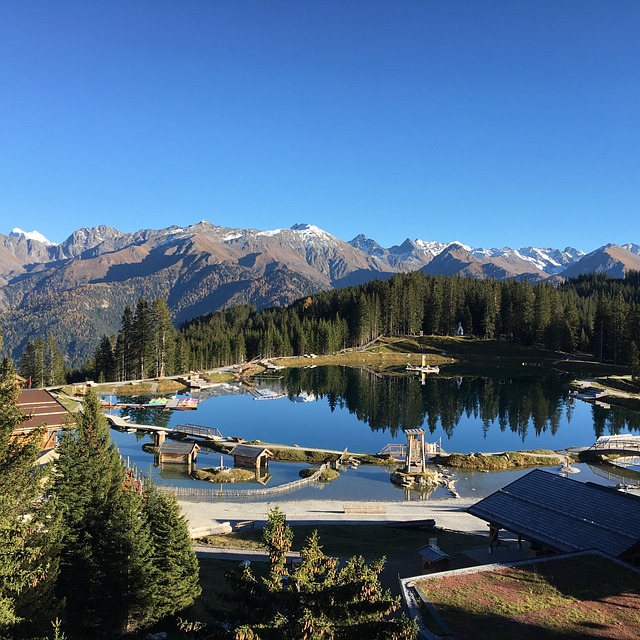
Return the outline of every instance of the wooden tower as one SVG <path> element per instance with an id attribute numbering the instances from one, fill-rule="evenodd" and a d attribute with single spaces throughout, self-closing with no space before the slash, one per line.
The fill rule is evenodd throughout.
<path id="1" fill-rule="evenodd" d="M 407 429 L 405 431 L 407 438 L 406 472 L 411 474 L 413 465 L 417 471 L 423 473 L 426 471 L 425 446 L 425 429 Z"/>

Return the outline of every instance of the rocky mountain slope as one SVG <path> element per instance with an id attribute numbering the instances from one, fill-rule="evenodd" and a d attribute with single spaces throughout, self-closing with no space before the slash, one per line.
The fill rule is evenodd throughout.
<path id="1" fill-rule="evenodd" d="M 532 281 L 602 269 L 616 276 L 631 268 L 640 269 L 640 245 L 629 244 L 622 248 L 609 245 L 587 256 L 577 249 L 475 249 L 460 243 L 444 243 L 410 239 L 388 249 L 361 235 L 347 243 L 312 225 L 300 224 L 288 229 L 262 230 L 220 227 L 203 220 L 191 226 L 124 233 L 107 226 L 79 229 L 63 242 L 55 245 L 36 232 L 27 233 L 16 228 L 10 235 L 0 235 L 0 321 L 5 351 L 18 358 L 27 339 L 47 333 L 54 335 L 74 365 L 86 361 L 101 335 L 117 332 L 125 304 L 133 308 L 139 297 L 166 299 L 177 323 L 235 304 L 250 303 L 260 307 L 285 304 L 322 289 L 359 284 L 375 278 L 389 278 L 394 272 L 420 270 L 434 274 L 457 274 L 479 278 L 526 278 Z"/>

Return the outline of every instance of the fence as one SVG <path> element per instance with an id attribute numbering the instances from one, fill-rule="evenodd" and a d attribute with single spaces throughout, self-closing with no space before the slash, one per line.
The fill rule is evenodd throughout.
<path id="1" fill-rule="evenodd" d="M 316 472 L 307 478 L 302 478 L 295 481 L 274 487 L 244 490 L 240 489 L 222 489 L 160 486 L 159 489 L 165 492 L 174 494 L 178 499 L 189 500 L 208 501 L 227 500 L 230 498 L 249 499 L 267 496 L 275 496 L 285 494 L 297 490 L 306 486 L 318 485 L 318 480 L 323 471 L 328 467 L 324 463 Z"/>

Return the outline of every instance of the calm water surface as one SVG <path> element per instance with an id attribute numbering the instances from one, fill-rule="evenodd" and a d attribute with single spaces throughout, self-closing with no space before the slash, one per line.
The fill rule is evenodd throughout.
<path id="1" fill-rule="evenodd" d="M 524 378 L 514 379 L 433 377 L 423 382 L 416 376 L 379 376 L 364 370 L 340 367 L 319 367 L 284 371 L 282 375 L 260 378 L 253 390 L 226 384 L 202 393 L 199 409 L 188 412 L 165 412 L 157 409 L 129 412 L 133 422 L 174 426 L 187 422 L 217 428 L 226 436 L 236 436 L 249 440 L 358 452 L 379 452 L 385 445 L 406 443 L 404 429 L 422 427 L 427 431 L 426 441 L 440 443 L 447 452 L 491 452 L 524 449 L 558 449 L 592 445 L 597 436 L 615 433 L 639 433 L 640 417 L 637 413 L 603 408 L 570 398 L 562 388 L 564 380 L 556 378 Z M 391 469 L 363 466 L 341 473 L 340 478 L 322 488 L 309 487 L 281 496 L 277 500 L 317 498 L 338 499 L 417 499 L 450 497 L 449 492 L 441 487 L 429 495 L 397 488 L 388 481 Z M 153 466 L 153 456 L 142 451 L 140 446 L 151 438 L 111 431 L 125 459 L 129 458 L 145 475 L 151 472 L 158 482 L 175 485 L 212 486 L 191 479 L 182 468 L 167 464 L 161 469 Z M 503 473 L 458 472 L 457 490 L 464 497 L 483 496 L 516 479 L 523 471 Z M 271 478 L 266 486 L 274 486 L 297 479 L 299 470 L 307 465 L 272 462 L 269 466 Z M 598 475 L 587 465 L 579 465 L 581 472 L 574 478 L 616 484 L 620 477 Z M 221 455 L 205 451 L 198 456 L 199 468 L 220 464 Z M 255 402 L 254 395 L 268 390 L 287 393 L 285 398 Z M 257 488 L 257 483 L 242 483 L 233 488 Z M 223 456 L 223 463 L 232 467 L 231 457 Z"/>

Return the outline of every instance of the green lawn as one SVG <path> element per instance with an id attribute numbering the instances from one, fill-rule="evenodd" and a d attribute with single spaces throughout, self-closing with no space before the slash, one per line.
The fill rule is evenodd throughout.
<path id="1" fill-rule="evenodd" d="M 430 537 L 437 537 L 439 545 L 443 550 L 451 555 L 466 549 L 487 545 L 487 537 L 437 529 L 431 530 L 398 528 L 381 525 L 356 525 L 326 524 L 324 525 L 297 525 L 292 527 L 294 534 L 293 550 L 299 551 L 307 538 L 314 530 L 318 530 L 321 544 L 325 553 L 332 556 L 345 557 L 360 555 L 370 560 L 384 556 L 389 560 L 409 557 L 415 557 L 415 550 L 427 544 Z M 241 548 L 261 548 L 261 530 L 250 530 L 226 535 L 210 536 L 205 541 L 209 545 Z"/>

